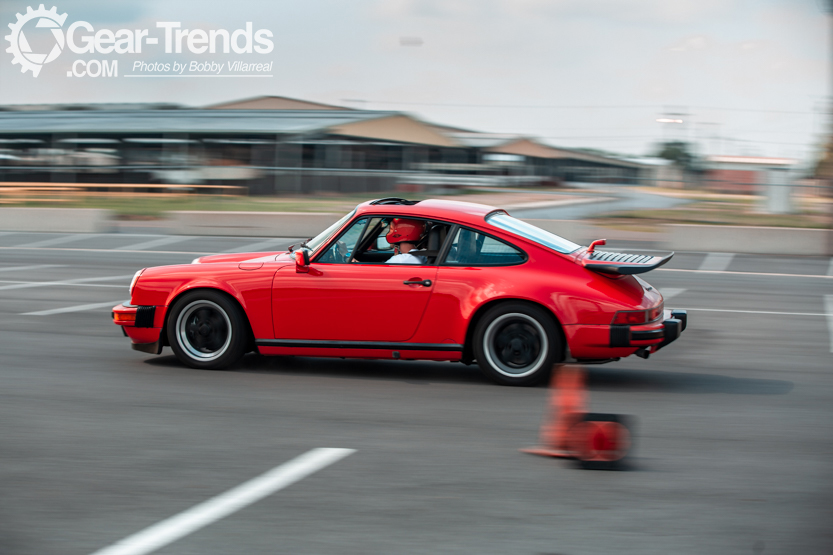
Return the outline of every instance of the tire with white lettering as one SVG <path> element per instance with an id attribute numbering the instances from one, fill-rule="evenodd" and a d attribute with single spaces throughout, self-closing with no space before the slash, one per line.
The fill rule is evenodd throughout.
<path id="1" fill-rule="evenodd" d="M 238 362 L 245 352 L 248 341 L 248 328 L 244 315 L 236 302 L 225 294 L 214 290 L 204 289 L 186 293 L 175 302 L 167 317 L 167 336 L 172 349 L 179 360 L 192 368 L 209 369 L 225 369 Z"/>
<path id="2" fill-rule="evenodd" d="M 517 386 L 528 386 L 537 384 L 550 375 L 553 363 L 558 359 L 562 350 L 561 338 L 553 318 L 544 309 L 528 303 L 518 302 L 506 302 L 489 309 L 478 322 L 473 335 L 474 341 L 473 350 L 479 366 L 484 373 L 499 384 Z"/>

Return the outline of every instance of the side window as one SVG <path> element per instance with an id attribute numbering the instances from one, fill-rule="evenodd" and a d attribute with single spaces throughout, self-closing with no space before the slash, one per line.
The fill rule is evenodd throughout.
<path id="1" fill-rule="evenodd" d="M 453 240 L 448 254 L 445 260 L 445 264 L 452 265 L 476 266 L 499 265 L 513 265 L 523 263 L 526 259 L 523 252 L 508 244 L 473 230 L 463 228 L 459 228 Z"/>
<path id="2" fill-rule="evenodd" d="M 360 218 L 345 231 L 317 260 L 317 262 L 342 264 L 349 262 L 356 248 L 356 244 L 361 236 L 368 222 L 368 218 Z"/>

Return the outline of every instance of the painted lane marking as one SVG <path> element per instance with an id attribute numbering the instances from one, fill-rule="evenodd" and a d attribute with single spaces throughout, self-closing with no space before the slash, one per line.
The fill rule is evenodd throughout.
<path id="1" fill-rule="evenodd" d="M 289 243 L 294 240 L 291 238 L 275 238 L 245 245 L 224 251 L 226 253 L 234 253 L 257 252 L 262 249 L 270 250 L 270 247 L 283 243 Z"/>
<path id="2" fill-rule="evenodd" d="M 64 313 L 85 311 L 108 307 L 111 308 L 125 301 L 123 300 L 117 300 L 119 301 L 114 301 L 102 303 L 95 303 L 58 308 L 46 310 L 24 313 L 20 315 L 33 316 L 44 316 Z"/>
<path id="3" fill-rule="evenodd" d="M 41 265 L 34 265 L 24 266 L 6 267 L 0 268 L 0 272 L 21 271 L 33 270 L 40 269 L 61 267 L 65 265 L 47 264 Z"/>
<path id="4" fill-rule="evenodd" d="M 125 246 L 113 249 L 119 251 L 141 251 L 153 248 L 154 247 L 166 245 L 193 239 L 191 236 L 169 236 Z"/>
<path id="5" fill-rule="evenodd" d="M 723 271 L 702 270 L 681 269 L 659 268 L 653 271 L 660 272 L 678 272 L 691 273 L 714 274 L 749 276 L 791 277 L 796 278 L 814 278 L 831 279 L 833 276 L 823 275 L 801 274 L 772 273 L 758 272 Z"/>
<path id="6" fill-rule="evenodd" d="M 90 282 L 107 281 L 124 279 L 128 279 L 132 278 L 132 275 L 123 275 L 121 276 L 95 277 L 91 278 L 82 278 L 69 280 L 42 282 L 30 282 L 18 283 L 10 285 L 0 286 L 0 290 L 24 289 L 31 288 L 68 285 L 84 284 Z"/>
<path id="7" fill-rule="evenodd" d="M 827 323 L 830 339 L 830 352 L 833 353 L 833 295 L 824 295 L 825 310 L 827 314 Z"/>
<path id="8" fill-rule="evenodd" d="M 698 269 L 702 271 L 726 271 L 735 256 L 735 253 L 708 253 Z"/>
<path id="9" fill-rule="evenodd" d="M 291 485 L 355 452 L 355 449 L 325 448 L 317 448 L 310 451 L 228 491 L 147 528 L 110 546 L 95 552 L 91 555 L 143 555 L 153 552 L 274 493 Z"/>
<path id="10" fill-rule="evenodd" d="M 808 316 L 824 316 L 831 317 L 831 313 L 827 312 L 823 313 L 809 313 L 787 312 L 765 311 L 740 310 L 728 309 L 700 308 L 694 308 L 686 307 L 687 310 L 710 312 L 736 313 L 751 314 L 783 315 Z"/>
<path id="11" fill-rule="evenodd" d="M 122 284 L 117 285 L 98 283 L 74 283 L 60 282 L 56 284 L 49 284 L 55 287 L 88 287 L 111 288 L 123 288 L 126 286 Z M 0 280 L 0 284 L 39 284 L 44 282 L 12 280 Z M 26 289 L 30 287 L 22 287 Z"/>
<path id="12" fill-rule="evenodd" d="M 665 288 L 660 292 L 666 302 L 672 298 L 686 291 L 686 289 L 680 288 Z"/>
<path id="13" fill-rule="evenodd" d="M 27 248 L 51 246 L 63 244 L 81 240 L 84 239 L 98 237 L 98 234 L 75 234 L 71 235 L 67 235 L 51 239 L 47 239 L 17 246 L 23 248 Z"/>
<path id="14" fill-rule="evenodd" d="M 128 250 L 104 249 L 80 248 L 40 247 L 0 247 L 0 250 L 25 250 L 48 251 L 77 252 L 90 252 L 113 253 L 138 253 L 149 254 L 149 252 L 153 254 L 164 254 L 206 255 L 217 254 L 216 251 L 211 252 L 203 251 L 199 252 L 195 251 L 142 251 Z"/>
<path id="15" fill-rule="evenodd" d="M 833 258 L 831 258 L 827 273 L 828 276 L 833 277 Z"/>

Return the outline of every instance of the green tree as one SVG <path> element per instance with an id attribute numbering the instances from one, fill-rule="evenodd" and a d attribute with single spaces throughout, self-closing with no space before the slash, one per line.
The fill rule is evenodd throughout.
<path id="1" fill-rule="evenodd" d="M 682 168 L 689 169 L 693 167 L 695 160 L 695 156 L 691 152 L 689 143 L 678 141 L 670 141 L 659 144 L 654 156 L 670 160 Z"/>

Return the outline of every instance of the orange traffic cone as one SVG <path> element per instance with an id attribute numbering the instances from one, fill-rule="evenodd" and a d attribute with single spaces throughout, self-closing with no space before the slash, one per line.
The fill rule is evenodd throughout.
<path id="1" fill-rule="evenodd" d="M 522 449 L 523 452 L 543 456 L 567 458 L 576 458 L 576 452 L 573 429 L 583 420 L 586 413 L 587 396 L 585 390 L 585 373 L 582 367 L 578 365 L 562 365 L 553 369 L 553 375 L 550 387 L 550 397 L 549 410 L 541 427 L 540 436 L 540 446 Z"/>

